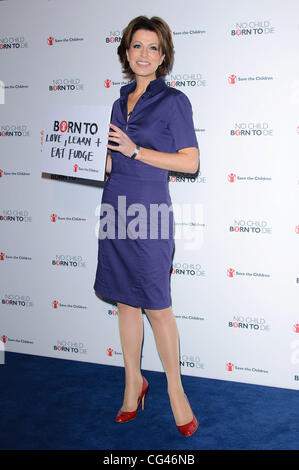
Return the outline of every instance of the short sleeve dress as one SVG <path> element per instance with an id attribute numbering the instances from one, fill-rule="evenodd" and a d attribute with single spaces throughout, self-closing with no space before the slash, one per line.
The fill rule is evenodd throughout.
<path id="1" fill-rule="evenodd" d="M 137 307 L 160 310 L 171 306 L 170 279 L 174 246 L 174 220 L 168 184 L 168 171 L 125 156 L 117 151 L 111 151 L 112 170 L 103 190 L 100 216 L 98 246 L 98 260 L 94 285 L 94 290 L 103 298 Z M 145 148 L 167 153 L 175 153 L 182 148 L 198 146 L 193 123 L 191 104 L 186 95 L 178 90 L 167 86 L 163 78 L 160 77 L 150 82 L 144 94 L 140 97 L 127 122 L 127 97 L 136 87 L 135 80 L 120 89 L 120 98 L 113 103 L 111 121 L 129 136 L 135 144 Z"/>

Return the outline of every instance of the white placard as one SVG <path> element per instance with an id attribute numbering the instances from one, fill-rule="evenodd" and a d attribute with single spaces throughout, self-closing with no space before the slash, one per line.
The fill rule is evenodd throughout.
<path id="1" fill-rule="evenodd" d="M 111 106 L 91 106 L 52 104 L 47 107 L 45 114 L 44 127 L 42 131 L 42 162 L 41 171 L 49 173 L 101 181 L 105 181 L 105 167 L 109 127 L 111 112 Z"/>

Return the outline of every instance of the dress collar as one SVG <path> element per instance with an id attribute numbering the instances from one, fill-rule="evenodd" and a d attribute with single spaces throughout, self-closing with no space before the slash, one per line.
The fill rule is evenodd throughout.
<path id="1" fill-rule="evenodd" d="M 163 78 L 159 77 L 151 81 L 148 85 L 145 91 L 145 93 L 150 95 L 153 96 L 155 95 L 161 90 L 167 86 Z M 121 87 L 120 92 L 120 97 L 126 99 L 129 94 L 136 89 L 136 81 L 134 80 L 128 84 Z"/>

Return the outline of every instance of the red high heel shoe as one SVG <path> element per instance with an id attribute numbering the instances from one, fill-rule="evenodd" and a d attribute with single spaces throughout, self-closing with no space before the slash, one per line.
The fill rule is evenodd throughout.
<path id="1" fill-rule="evenodd" d="M 188 423 L 184 425 L 177 426 L 178 431 L 182 434 L 187 437 L 190 436 L 195 433 L 199 425 L 198 421 L 193 412 L 187 397 L 185 394 L 185 397 L 189 405 L 193 415 L 193 420 Z"/>
<path id="2" fill-rule="evenodd" d="M 142 410 L 144 410 L 144 406 L 146 394 L 148 390 L 149 385 L 146 379 L 143 376 L 143 381 L 142 390 L 137 403 L 137 407 L 135 411 L 123 411 L 120 409 L 115 419 L 116 422 L 118 422 L 122 423 L 130 421 L 136 418 L 137 412 L 139 406 L 141 401 L 142 401 Z"/>

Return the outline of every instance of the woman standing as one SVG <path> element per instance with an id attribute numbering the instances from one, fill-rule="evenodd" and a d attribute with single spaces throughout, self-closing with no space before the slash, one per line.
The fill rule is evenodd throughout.
<path id="1" fill-rule="evenodd" d="M 126 422 L 135 418 L 141 400 L 143 406 L 149 383 L 141 374 L 140 365 L 143 330 L 142 307 L 152 326 L 157 347 L 167 378 L 169 399 L 178 430 L 185 436 L 193 435 L 199 424 L 193 413 L 183 389 L 180 376 L 178 331 L 171 305 L 170 286 L 170 275 L 174 246 L 172 205 L 168 185 L 168 170 L 190 173 L 196 173 L 199 165 L 198 146 L 194 129 L 190 102 L 183 93 L 166 85 L 163 78 L 172 68 L 174 53 L 171 32 L 168 26 L 161 18 L 140 16 L 132 20 L 124 30 L 118 53 L 124 72 L 133 81 L 121 88 L 120 97 L 113 105 L 110 128 L 106 171 L 109 175 L 103 191 L 99 242 L 98 263 L 94 288 L 99 295 L 117 302 L 119 327 L 125 370 L 125 388 L 123 404 L 116 417 L 116 422 Z"/>

